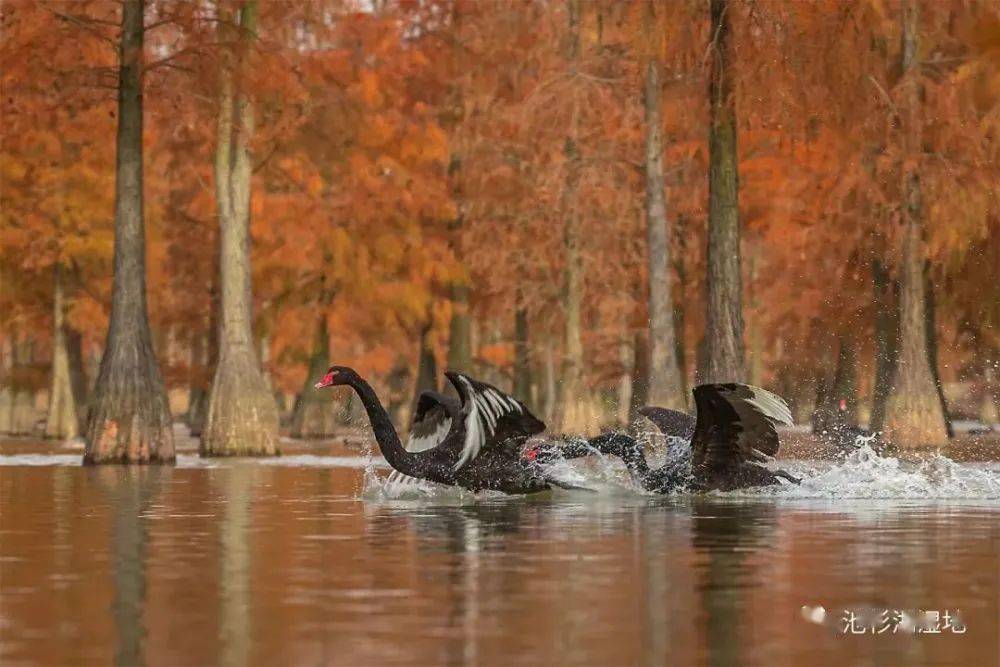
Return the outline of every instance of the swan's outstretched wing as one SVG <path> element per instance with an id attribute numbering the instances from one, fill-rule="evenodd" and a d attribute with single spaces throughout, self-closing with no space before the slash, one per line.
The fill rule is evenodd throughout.
<path id="1" fill-rule="evenodd" d="M 461 373 L 447 372 L 446 376 L 455 387 L 461 399 L 461 414 L 465 432 L 460 455 L 453 469 L 457 470 L 478 456 L 483 449 L 504 446 L 519 447 L 529 437 L 545 430 L 545 424 L 531 414 L 524 404 L 493 386 L 473 379 Z"/>
<path id="2" fill-rule="evenodd" d="M 444 440 L 451 428 L 454 420 L 460 417 L 461 407 L 456 399 L 431 391 L 425 391 L 419 396 L 411 424 L 408 441 L 405 446 L 409 452 L 420 452 L 436 447 Z"/>
<path id="3" fill-rule="evenodd" d="M 758 461 L 777 453 L 779 445 L 775 424 L 792 425 L 792 416 L 785 401 L 772 392 L 753 386 L 734 383 L 698 385 L 693 391 L 697 409 L 696 425 L 692 439 L 693 465 L 714 468 L 726 468 L 750 461 Z"/>
<path id="4" fill-rule="evenodd" d="M 658 429 L 665 436 L 682 438 L 686 440 L 690 440 L 695 430 L 696 424 L 696 417 L 680 411 L 652 406 L 641 407 L 637 412 L 651 421 Z"/>
<path id="5" fill-rule="evenodd" d="M 454 422 L 460 419 L 461 406 L 456 399 L 431 391 L 425 391 L 418 397 L 405 447 L 409 452 L 422 452 L 438 446 L 444 441 L 451 429 Z M 394 470 L 387 479 L 388 483 L 399 484 L 415 483 L 416 479 Z"/>

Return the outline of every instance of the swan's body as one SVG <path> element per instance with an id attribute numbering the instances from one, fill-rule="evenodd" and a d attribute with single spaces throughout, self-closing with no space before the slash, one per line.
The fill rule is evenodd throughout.
<path id="1" fill-rule="evenodd" d="M 522 456 L 522 448 L 528 438 L 543 431 L 546 425 L 532 415 L 522 403 L 493 386 L 475 380 L 463 374 L 450 372 L 445 374 L 457 390 L 460 402 L 432 392 L 422 393 L 415 412 L 414 435 L 410 441 L 412 452 L 403 447 L 387 413 L 370 385 L 353 370 L 345 367 L 332 367 L 316 388 L 340 385 L 350 386 L 356 391 L 367 411 L 376 440 L 383 455 L 395 471 L 403 475 L 476 491 L 493 490 L 515 494 L 545 491 L 555 486 L 568 487 L 551 477 L 543 467 Z"/>
<path id="2" fill-rule="evenodd" d="M 693 389 L 697 410 L 697 418 L 677 411 L 654 407 L 643 407 L 639 412 L 655 424 L 667 436 L 683 438 L 689 442 L 685 455 L 657 469 L 649 468 L 640 443 L 626 434 L 608 433 L 586 441 L 582 440 L 561 445 L 542 445 L 529 451 L 528 458 L 544 462 L 558 456 L 573 458 L 597 452 L 622 458 L 635 481 L 650 492 L 665 493 L 681 488 L 696 491 L 719 490 L 726 491 L 757 486 L 779 484 L 781 479 L 798 482 L 785 471 L 772 471 L 758 464 L 777 454 L 779 442 L 775 424 L 792 424 L 790 411 L 783 400 L 771 392 L 748 385 L 728 383 L 699 385 Z"/>

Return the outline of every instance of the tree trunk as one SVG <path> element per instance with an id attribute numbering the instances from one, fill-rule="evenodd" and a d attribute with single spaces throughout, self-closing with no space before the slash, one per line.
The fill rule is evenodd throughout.
<path id="1" fill-rule="evenodd" d="M 12 359 L 13 354 L 11 343 L 13 336 L 0 339 L 0 434 L 10 433 L 12 429 L 13 396 Z"/>
<path id="2" fill-rule="evenodd" d="M 816 433 L 832 430 L 841 430 L 845 427 L 858 425 L 857 377 L 857 360 L 855 343 L 847 336 L 842 334 L 838 339 L 838 352 L 837 361 L 832 377 L 820 375 L 816 404 L 813 419 L 813 429 Z"/>
<path id="3" fill-rule="evenodd" d="M 253 341 L 249 222 L 252 169 L 250 144 L 254 129 L 254 112 L 246 91 L 236 90 L 233 79 L 246 69 L 251 40 L 255 39 L 257 7 L 255 0 L 249 0 L 239 11 L 239 59 L 233 66 L 231 55 L 223 54 L 215 172 L 220 228 L 220 257 L 221 323 L 219 345 L 219 359 L 210 395 L 206 422 L 200 445 L 201 456 L 226 456 L 243 455 L 262 456 L 278 454 L 278 434 L 279 422 L 277 406 L 265 382 Z"/>
<path id="4" fill-rule="evenodd" d="M 892 279 L 882 261 L 876 258 L 872 263 L 875 316 L 875 373 L 869 429 L 874 432 L 882 430 L 884 419 L 886 400 L 890 392 L 894 375 L 899 345 L 898 283 Z"/>
<path id="5" fill-rule="evenodd" d="M 57 263 L 53 269 L 53 332 L 52 355 L 49 390 L 49 403 L 46 421 L 45 434 L 47 438 L 54 438 L 65 440 L 77 437 L 79 424 L 76 400 L 71 381 L 68 341 L 65 323 L 64 287 L 61 266 Z"/>
<path id="6" fill-rule="evenodd" d="M 468 372 L 472 370 L 471 326 L 469 312 L 469 287 L 463 283 L 454 283 L 451 288 L 453 310 L 450 323 L 448 358 L 448 369 L 463 372 Z"/>
<path id="7" fill-rule="evenodd" d="M 324 375 L 330 364 L 329 357 L 329 337 L 326 316 L 324 312 L 319 319 L 308 371 L 303 388 L 293 411 L 290 427 L 290 435 L 298 438 L 331 436 L 336 430 L 336 414 L 330 401 L 329 392 L 325 390 L 317 390 L 314 386 L 315 382 Z"/>
<path id="8" fill-rule="evenodd" d="M 632 389 L 630 401 L 630 420 L 634 420 L 637 414 L 637 410 L 647 404 L 649 376 L 649 352 L 646 338 L 643 332 L 636 332 L 635 341 L 633 346 L 634 360 L 632 366 Z"/>
<path id="9" fill-rule="evenodd" d="M 886 402 L 883 432 L 886 439 L 901 447 L 941 446 L 948 440 L 945 421 L 929 361 L 926 324 L 924 284 L 924 254 L 920 176 L 917 164 L 921 150 L 921 120 L 917 41 L 919 6 L 914 0 L 907 0 L 902 7 L 902 70 L 901 129 L 904 145 L 901 212 L 902 216 L 901 244 L 899 260 L 900 300 L 900 351 L 893 384 Z"/>
<path id="10" fill-rule="evenodd" d="M 67 324 L 64 328 L 66 336 L 66 344 L 68 357 L 70 381 L 76 407 L 78 422 L 78 434 L 84 432 L 86 425 L 86 416 L 88 409 L 89 394 L 83 347 L 83 342 L 81 333 Z"/>
<path id="11" fill-rule="evenodd" d="M 546 342 L 544 349 L 543 370 L 543 389 L 542 393 L 544 398 L 542 402 L 544 420 L 550 424 L 555 421 L 557 406 L 557 388 L 555 355 L 552 342 L 550 340 Z"/>
<path id="12" fill-rule="evenodd" d="M 436 360 L 431 343 L 432 322 L 428 320 L 421 331 L 416 380 L 410 414 L 412 418 L 420 394 L 425 391 L 434 391 L 438 390 Z"/>
<path id="13" fill-rule="evenodd" d="M 932 280 L 930 262 L 925 262 L 924 273 L 925 321 L 928 355 L 928 361 L 937 393 L 945 423 L 947 434 L 949 438 L 955 437 L 939 372 L 936 318 L 936 302 L 934 288 Z"/>
<path id="14" fill-rule="evenodd" d="M 142 85 L 144 0 L 123 3 L 119 77 L 115 207 L 114 275 L 109 330 L 90 408 L 86 433 L 85 464 L 173 462 L 175 458 L 171 416 L 164 384 L 155 356 L 147 314 L 144 217 L 143 212 L 143 122 Z"/>
<path id="15" fill-rule="evenodd" d="M 568 132 L 564 142 L 564 154 L 566 162 L 566 174 L 564 188 L 564 237 L 565 261 L 563 295 L 564 309 L 564 358 L 563 363 L 559 422 L 562 430 L 567 432 L 579 429 L 585 419 L 582 380 L 583 352 L 581 326 L 582 292 L 582 260 L 580 250 L 579 216 L 577 190 L 580 173 L 580 159 L 577 134 L 579 109 L 576 94 L 571 92 L 572 97 Z M 567 0 L 569 26 L 566 44 L 566 55 L 571 81 L 576 77 L 580 45 L 580 0 Z"/>
<path id="16" fill-rule="evenodd" d="M 672 283 L 670 271 L 670 245 L 663 177 L 660 66 L 658 53 L 651 53 L 646 64 L 644 105 L 645 109 L 645 169 L 648 278 L 648 298 L 650 359 L 648 397 L 650 404 L 675 409 L 684 409 L 685 405 L 676 353 Z M 647 0 L 644 27 L 648 35 L 653 29 L 653 0 Z"/>
<path id="17" fill-rule="evenodd" d="M 218 364 L 219 352 L 219 326 L 221 303 L 218 286 L 219 268 L 219 254 L 217 250 L 211 281 L 209 299 L 209 319 L 207 332 L 199 334 L 201 351 L 198 382 L 199 390 L 194 394 L 189 404 L 187 420 L 191 437 L 200 438 L 204 430 L 208 409 L 211 382 Z"/>
<path id="18" fill-rule="evenodd" d="M 733 79 L 732 51 L 730 41 L 730 13 L 733 7 L 728 0 L 711 0 L 711 68 L 710 83 L 709 190 L 707 267 L 707 316 L 706 323 L 707 356 L 704 382 L 742 381 L 745 375 L 744 360 L 740 242 L 736 118 Z"/>
<path id="19" fill-rule="evenodd" d="M 677 221 L 675 238 L 680 240 L 680 251 L 674 259 L 674 263 L 677 280 L 678 292 L 682 298 L 673 300 L 674 309 L 675 354 L 677 361 L 681 390 L 684 400 L 684 410 L 690 405 L 691 399 L 688 375 L 688 367 L 687 350 L 685 338 L 687 315 L 683 296 L 687 282 L 687 273 L 684 258 L 686 251 L 685 230 L 686 226 L 683 218 L 679 217 Z"/>
<path id="20" fill-rule="evenodd" d="M 634 361 L 634 357 L 631 346 L 625 337 L 619 342 L 619 357 L 622 369 L 619 378 L 617 393 L 617 411 L 616 416 L 619 424 L 627 424 L 630 420 L 632 393 L 632 376 Z"/>
<path id="21" fill-rule="evenodd" d="M 520 288 L 517 297 L 518 302 L 515 309 L 514 344 L 513 395 L 534 409 L 535 405 L 531 390 L 532 384 L 529 339 L 528 318 L 527 311 L 521 302 L 523 298 Z"/>

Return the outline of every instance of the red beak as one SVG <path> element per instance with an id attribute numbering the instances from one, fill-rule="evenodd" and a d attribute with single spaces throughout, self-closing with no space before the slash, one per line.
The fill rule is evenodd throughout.
<path id="1" fill-rule="evenodd" d="M 314 384 L 315 389 L 320 389 L 332 386 L 333 384 L 333 373 L 328 373 L 323 379 Z"/>

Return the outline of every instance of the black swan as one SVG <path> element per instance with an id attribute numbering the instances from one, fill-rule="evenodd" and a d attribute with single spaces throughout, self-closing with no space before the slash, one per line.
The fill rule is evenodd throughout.
<path id="1" fill-rule="evenodd" d="M 641 443 L 625 433 L 608 433 L 586 440 L 581 439 L 562 444 L 542 444 L 525 451 L 525 459 L 543 463 L 559 458 L 574 458 L 598 452 L 619 457 L 624 461 L 634 479 L 650 492 L 665 493 L 682 487 L 695 491 L 719 490 L 726 491 L 751 487 L 778 484 L 782 478 L 795 483 L 801 481 L 784 471 L 772 471 L 758 464 L 777 454 L 779 441 L 775 426 L 779 424 L 792 425 L 792 416 L 784 400 L 769 391 L 745 384 L 727 383 L 698 385 L 693 391 L 698 417 L 657 407 L 644 407 L 639 412 L 655 424 L 665 435 L 683 438 L 690 443 L 681 459 L 669 461 L 661 468 L 652 469 L 648 466 Z"/>
<path id="2" fill-rule="evenodd" d="M 333 365 L 315 387 L 320 388 L 345 385 L 355 390 L 365 407 L 379 448 L 390 465 L 402 475 L 465 488 L 473 491 L 494 490 L 512 494 L 536 493 L 556 487 L 578 488 L 552 478 L 541 465 L 522 456 L 522 448 L 528 438 L 543 431 L 546 425 L 532 415 L 522 403 L 493 386 L 454 372 L 444 373 L 460 396 L 460 403 L 433 392 L 424 392 L 419 398 L 415 416 L 418 423 L 409 451 L 403 447 L 387 413 L 370 385 L 354 369 Z"/>

